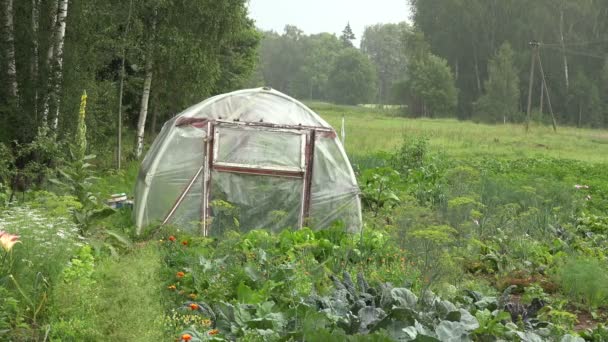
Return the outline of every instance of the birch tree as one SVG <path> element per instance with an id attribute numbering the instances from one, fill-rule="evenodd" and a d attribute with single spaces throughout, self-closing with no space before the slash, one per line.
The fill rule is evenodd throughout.
<path id="1" fill-rule="evenodd" d="M 146 58 L 145 75 L 144 84 L 141 103 L 138 122 L 137 129 L 136 156 L 139 160 L 143 152 L 144 138 L 145 127 L 148 110 L 149 100 L 153 74 L 152 66 L 152 54 L 149 52 Z"/>
<path id="2" fill-rule="evenodd" d="M 60 106 L 60 92 L 63 75 L 63 57 L 66 26 L 66 20 L 68 12 L 68 0 L 59 0 L 59 8 L 57 16 L 57 28 L 56 42 L 55 71 L 54 91 L 55 99 L 55 114 L 52 127 L 55 131 L 58 126 Z"/>
<path id="3" fill-rule="evenodd" d="M 156 28 L 156 21 L 157 9 L 154 9 L 154 13 L 150 29 L 148 35 L 149 36 L 146 48 L 145 69 L 145 76 L 139 115 L 137 127 L 135 154 L 137 159 L 141 158 L 143 151 L 145 128 L 149 104 L 150 93 L 151 89 L 153 73 L 154 43 Z"/>
<path id="4" fill-rule="evenodd" d="M 32 50 L 33 54 L 32 59 L 30 65 L 30 70 L 31 84 L 34 88 L 34 115 L 37 122 L 38 110 L 38 92 L 39 58 L 39 45 L 38 41 L 39 21 L 39 10 L 40 0 L 32 0 L 32 13 L 31 11 L 32 19 L 31 23 L 32 35 Z"/>
<path id="5" fill-rule="evenodd" d="M 66 20 L 68 12 L 68 4 L 69 0 L 57 0 L 56 7 L 54 1 L 52 10 L 56 9 L 56 13 L 52 13 L 52 25 L 55 29 L 52 34 L 51 41 L 47 54 L 47 65 L 49 70 L 48 85 L 48 91 L 45 97 L 43 108 L 43 125 L 47 125 L 51 109 L 55 109 L 55 114 L 53 118 L 52 127 L 55 131 L 58 125 L 60 106 L 60 96 L 61 84 L 63 76 L 63 54 L 66 26 Z"/>
<path id="6" fill-rule="evenodd" d="M 9 86 L 9 91 L 11 96 L 16 100 L 18 96 L 18 85 L 16 65 L 15 58 L 15 40 L 14 25 L 13 0 L 7 0 L 6 3 L 5 15 L 6 27 L 7 60 L 7 70 Z"/>

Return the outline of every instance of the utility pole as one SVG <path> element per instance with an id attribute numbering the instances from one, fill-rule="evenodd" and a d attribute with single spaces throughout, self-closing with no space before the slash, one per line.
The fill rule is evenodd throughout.
<path id="1" fill-rule="evenodd" d="M 537 41 L 533 41 L 528 44 L 532 47 L 531 56 L 531 65 L 529 83 L 528 101 L 527 106 L 527 113 L 525 127 L 527 133 L 529 129 L 530 117 L 531 115 L 532 97 L 533 86 L 534 82 L 535 66 L 537 59 L 538 49 L 540 45 Z"/>
<path id="2" fill-rule="evenodd" d="M 540 103 L 540 109 L 539 109 L 541 116 L 542 117 L 544 113 L 543 111 L 544 107 L 544 93 L 545 91 L 544 84 L 541 84 L 541 88 Z"/>

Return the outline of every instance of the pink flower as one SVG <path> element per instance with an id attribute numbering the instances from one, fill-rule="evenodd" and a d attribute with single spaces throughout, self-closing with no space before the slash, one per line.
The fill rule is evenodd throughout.
<path id="1" fill-rule="evenodd" d="M 5 251 L 8 252 L 11 250 L 16 243 L 20 243 L 18 235 L 9 234 L 8 232 L 2 231 L 0 229 L 0 244 Z"/>

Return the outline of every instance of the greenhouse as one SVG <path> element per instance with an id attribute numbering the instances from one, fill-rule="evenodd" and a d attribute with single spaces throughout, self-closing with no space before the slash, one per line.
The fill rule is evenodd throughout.
<path id="1" fill-rule="evenodd" d="M 334 129 L 318 115 L 297 100 L 269 88 L 257 88 L 215 96 L 189 108 L 165 123 L 142 163 L 136 186 L 134 214 L 138 233 L 145 227 L 153 224 L 172 225 L 204 235 L 218 236 L 228 230 L 247 231 L 253 229 L 267 229 L 275 232 L 286 228 L 297 229 L 303 227 L 322 230 L 340 221 L 350 233 L 360 231 L 362 223 L 359 190 L 354 173 L 343 147 Z"/>

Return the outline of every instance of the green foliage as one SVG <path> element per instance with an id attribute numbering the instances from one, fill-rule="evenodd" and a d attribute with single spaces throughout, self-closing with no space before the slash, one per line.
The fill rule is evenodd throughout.
<path id="1" fill-rule="evenodd" d="M 356 39 L 356 37 L 351 28 L 350 23 L 348 23 L 342 32 L 342 34 L 340 37 L 340 41 L 343 43 L 345 47 L 350 48 L 354 47 L 352 41 Z"/>
<path id="2" fill-rule="evenodd" d="M 376 74 L 374 69 L 367 56 L 363 54 L 358 50 L 351 48 L 345 50 L 337 56 L 329 75 L 329 95 L 331 100 L 337 103 L 353 105 L 369 103 L 374 100 L 376 88 L 375 89 Z"/>
<path id="3" fill-rule="evenodd" d="M 424 338 L 430 340 L 449 340 L 502 338 L 507 340 L 547 338 L 552 341 L 559 338 L 546 328 L 550 323 L 537 320 L 535 312 L 526 321 L 527 329 L 509 321 L 513 318 L 508 313 L 496 310 L 503 298 L 487 297 L 469 290 L 467 296 L 455 295 L 457 302 L 443 300 L 427 289 L 419 297 L 406 287 L 397 287 L 377 279 L 373 271 L 380 264 L 370 264 L 372 255 L 383 260 L 398 258 L 390 252 L 392 242 L 380 233 L 368 234 L 354 241 L 339 229 L 315 233 L 306 229 L 299 231 L 285 231 L 278 235 L 262 231 L 253 231 L 241 236 L 229 233 L 222 241 L 187 236 L 173 237 L 161 243 L 164 251 L 165 269 L 163 273 L 167 286 L 167 299 L 171 312 L 182 312 L 190 323 L 176 317 L 172 322 L 171 331 L 181 338 L 187 335 L 198 341 L 281 339 L 313 339 L 319 336 L 331 336 L 341 341 L 364 340 L 412 340 Z M 449 240 L 453 230 L 448 227 L 433 227 L 420 234 L 420 238 L 442 244 Z M 343 259 L 336 270 L 330 263 L 341 258 L 343 251 L 349 251 L 348 259 Z M 312 287 L 300 291 L 302 283 L 312 283 Z M 335 277 L 335 271 L 342 271 L 342 278 Z M 359 273 L 354 281 L 351 275 L 355 270 Z M 372 250 L 363 247 L 371 243 Z"/>
<path id="4" fill-rule="evenodd" d="M 502 311 L 495 315 L 486 309 L 487 310 L 479 310 L 475 315 L 479 323 L 479 327 L 474 331 L 474 335 L 481 340 L 485 339 L 489 339 L 493 337 L 504 336 L 508 331 L 508 329 L 502 322 L 510 319 L 510 315 L 506 312 Z"/>
<path id="5" fill-rule="evenodd" d="M 557 279 L 563 292 L 577 302 L 585 305 L 591 308 L 596 308 L 606 303 L 608 299 L 608 276 L 605 271 L 606 267 L 605 262 L 593 258 L 585 257 L 570 257 L 564 264 L 560 266 L 557 272 Z"/>
<path id="6" fill-rule="evenodd" d="M 83 235 L 88 234 L 93 220 L 105 218 L 115 212 L 108 207 L 102 207 L 101 201 L 98 194 L 94 194 L 92 190 L 94 182 L 98 179 L 93 172 L 93 165 L 88 162 L 96 157 L 93 155 L 89 155 L 81 159 L 77 159 L 64 167 L 58 170 L 60 179 L 52 179 L 52 182 L 74 197 L 80 202 L 81 206 L 73 210 L 73 216 L 75 221 L 79 226 Z"/>
<path id="7" fill-rule="evenodd" d="M 608 234 L 608 216 L 598 216 L 590 214 L 586 214 L 582 213 L 584 214 L 578 218 L 576 227 L 578 231 L 584 234 L 590 233 L 599 234 Z"/>
<path id="8" fill-rule="evenodd" d="M 38 129 L 37 134 L 31 142 L 24 144 L 18 144 L 14 150 L 13 183 L 17 183 L 24 190 L 37 186 L 46 184 L 49 178 L 52 177 L 57 167 L 63 163 L 64 157 L 63 144 L 56 141 L 56 137 L 50 132 L 48 128 L 42 127 Z M 14 188 L 13 191 L 18 190 Z"/>
<path id="9" fill-rule="evenodd" d="M 409 99 L 409 108 L 416 116 L 429 117 L 440 117 L 451 116 L 457 104 L 457 90 L 454 84 L 454 77 L 446 61 L 440 57 L 432 54 L 426 54 L 424 57 L 410 61 L 407 72 L 407 93 L 406 95 Z"/>
<path id="10" fill-rule="evenodd" d="M 396 187 L 400 178 L 400 174 L 395 170 L 388 168 L 377 168 L 375 169 L 368 169 L 361 175 L 360 184 L 362 195 L 362 200 L 365 206 L 367 207 L 377 216 L 380 210 L 384 209 L 386 207 L 390 208 L 401 201 L 398 196 Z"/>
<path id="11" fill-rule="evenodd" d="M 70 284 L 76 282 L 83 286 L 91 286 L 95 284 L 95 280 L 92 278 L 94 270 L 94 266 L 95 260 L 92 254 L 92 248 L 88 245 L 84 245 L 78 252 L 77 257 L 73 258 L 67 267 L 63 270 L 62 275 L 64 281 Z"/>
<path id="12" fill-rule="evenodd" d="M 401 103 L 393 94 L 393 89 L 397 83 L 403 79 L 405 74 L 406 56 L 405 52 L 406 48 L 403 36 L 412 29 L 406 22 L 396 24 L 380 24 L 367 26 L 361 40 L 361 51 L 368 55 L 370 59 L 373 63 L 378 77 L 378 102 L 382 104 L 395 103 Z"/>
<path id="13" fill-rule="evenodd" d="M 51 300 L 50 338 L 55 341 L 74 340 L 165 340 L 163 321 L 164 312 L 160 301 L 159 274 L 160 258 L 156 246 L 150 245 L 116 259 L 103 258 L 92 264 L 91 248 L 81 248 L 79 259 L 83 262 L 75 269 L 73 267 L 64 273 L 64 280 L 56 283 Z M 90 265 L 94 265 L 91 273 Z"/>
<path id="14" fill-rule="evenodd" d="M 518 71 L 514 64 L 514 53 L 509 43 L 505 42 L 498 50 L 495 56 L 488 63 L 488 79 L 485 83 L 484 87 L 485 93 L 480 98 L 476 104 L 474 119 L 484 122 L 493 123 L 520 121 L 518 116 L 520 101 L 520 92 Z"/>
<path id="15" fill-rule="evenodd" d="M 544 108 L 545 113 L 542 122 L 548 122 L 552 119 L 547 114 L 549 97 L 559 125 L 589 125 L 606 124 L 606 101 L 601 101 L 601 96 L 606 90 L 604 59 L 593 57 L 602 55 L 603 47 L 596 43 L 597 37 L 592 28 L 604 22 L 604 18 L 598 18 L 596 14 L 605 12 L 606 4 L 597 2 L 580 2 L 542 0 L 531 3 L 517 1 L 494 3 L 482 0 L 461 1 L 457 0 L 436 1 L 410 0 L 414 26 L 423 32 L 433 52 L 447 60 L 457 76 L 456 81 L 459 92 L 458 118 L 500 122 L 507 115 L 521 111 L 518 101 L 512 102 L 520 94 L 527 94 L 530 69 L 531 52 L 528 43 L 532 37 L 539 42 L 559 42 L 555 44 L 541 44 L 540 54 L 549 94 L 544 93 L 544 106 L 539 106 L 541 95 L 539 64 L 535 70 L 535 83 L 532 89 L 532 109 Z M 496 51 L 502 43 L 509 43 L 513 49 L 512 70 L 510 80 L 501 87 L 495 77 Z M 484 89 L 484 80 L 488 80 L 483 101 L 479 101 Z M 506 98 L 498 98 L 500 87 L 505 91 Z M 605 39 L 605 34 L 600 34 L 600 40 Z M 518 120 L 507 116 L 507 120 Z M 525 108 L 526 102 L 520 104 Z"/>

